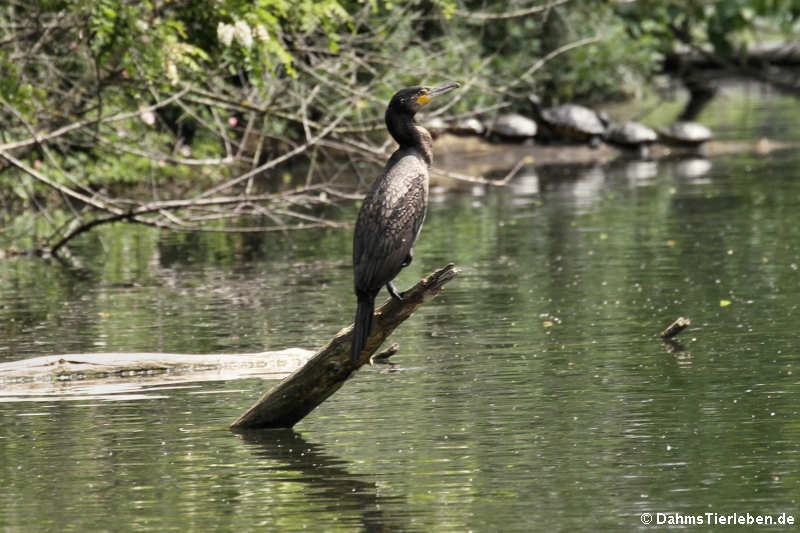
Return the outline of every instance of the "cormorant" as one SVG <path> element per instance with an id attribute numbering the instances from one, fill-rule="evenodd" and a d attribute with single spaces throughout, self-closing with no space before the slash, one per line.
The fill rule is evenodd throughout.
<path id="1" fill-rule="evenodd" d="M 365 199 L 360 209 L 355 227 L 353 244 L 354 286 L 357 302 L 350 361 L 357 362 L 371 331 L 375 298 L 384 285 L 393 297 L 402 301 L 392 282 L 396 275 L 412 262 L 412 248 L 419 234 L 425 217 L 428 195 L 429 168 L 432 163 L 432 139 L 430 133 L 414 121 L 415 113 L 437 96 L 459 87 L 459 83 L 449 83 L 436 87 L 416 86 L 403 89 L 395 94 L 388 105 L 385 115 L 387 129 L 399 146 L 390 158 Z"/>

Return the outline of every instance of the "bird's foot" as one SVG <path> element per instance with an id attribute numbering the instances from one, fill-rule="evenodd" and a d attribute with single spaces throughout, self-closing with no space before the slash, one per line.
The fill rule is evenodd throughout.
<path id="1" fill-rule="evenodd" d="M 398 301 L 402 302 L 403 301 L 403 297 L 399 294 L 391 281 L 386 284 L 386 287 L 391 296 Z"/>

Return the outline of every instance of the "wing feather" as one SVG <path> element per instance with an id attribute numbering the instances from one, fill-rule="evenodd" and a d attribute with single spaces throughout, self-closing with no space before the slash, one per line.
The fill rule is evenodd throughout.
<path id="1" fill-rule="evenodd" d="M 353 252 L 356 291 L 376 293 L 399 273 L 415 242 L 424 221 L 428 191 L 428 167 L 416 157 L 405 156 L 389 162 L 385 171 L 378 179 L 362 205 L 356 224 Z"/>

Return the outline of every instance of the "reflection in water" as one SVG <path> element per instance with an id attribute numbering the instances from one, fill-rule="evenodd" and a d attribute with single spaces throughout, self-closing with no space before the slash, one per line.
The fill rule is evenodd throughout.
<path id="1" fill-rule="evenodd" d="M 689 183 L 696 184 L 705 184 L 711 181 L 703 179 L 712 169 L 712 164 L 710 160 L 705 158 L 692 157 L 680 159 L 674 164 L 674 171 L 677 176 L 684 179 Z"/>
<path id="2" fill-rule="evenodd" d="M 533 165 L 524 165 L 509 183 L 508 186 L 513 193 L 513 203 L 516 205 L 523 205 L 530 202 L 532 196 L 537 196 L 540 192 L 540 186 L 539 177 Z"/>
<path id="3" fill-rule="evenodd" d="M 348 462 L 326 453 L 321 445 L 308 442 L 298 433 L 291 429 L 281 430 L 237 431 L 237 435 L 256 457 L 275 465 L 262 468 L 273 482 L 281 480 L 302 485 L 301 491 L 310 498 L 330 502 L 327 511 L 356 511 L 361 517 L 358 525 L 366 532 L 408 531 L 409 527 L 401 517 L 388 515 L 385 509 L 389 504 L 401 504 L 404 498 L 383 495 L 375 482 L 364 481 L 365 476 L 353 475 L 346 468 Z"/>
<path id="4" fill-rule="evenodd" d="M 652 185 L 658 175 L 658 163 L 655 161 L 631 160 L 623 160 L 619 171 L 626 179 L 630 185 L 635 187 Z"/>
<path id="5" fill-rule="evenodd" d="M 578 212 L 582 212 L 603 198 L 601 193 L 606 186 L 606 177 L 604 168 L 600 164 L 588 166 L 582 165 L 564 165 L 556 167 L 547 167 L 541 170 L 541 177 L 542 190 L 548 193 L 550 198 L 556 198 L 560 201 L 566 201 L 578 208 Z"/>
<path id="6" fill-rule="evenodd" d="M 580 208 L 587 208 L 593 204 L 596 203 L 605 184 L 606 177 L 604 169 L 600 165 L 595 165 L 579 174 L 577 181 L 575 181 L 570 189 L 577 207 Z"/>

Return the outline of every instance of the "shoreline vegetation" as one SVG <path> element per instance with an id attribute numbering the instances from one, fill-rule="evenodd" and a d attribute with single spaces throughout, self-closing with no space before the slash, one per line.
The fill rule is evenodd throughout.
<path id="1" fill-rule="evenodd" d="M 434 143 L 435 157 L 431 175 L 432 184 L 456 190 L 476 185 L 492 187 L 502 187 L 512 184 L 520 174 L 529 173 L 539 167 L 568 166 L 586 167 L 680 160 L 712 160 L 717 157 L 733 154 L 752 154 L 765 157 L 774 152 L 797 149 L 800 143 L 779 141 L 762 138 L 751 141 L 709 141 L 699 150 L 695 147 L 684 147 L 655 144 L 646 159 L 639 158 L 633 151 L 603 143 L 594 149 L 584 144 L 543 144 L 536 142 L 496 142 L 481 136 L 469 136 L 444 133 Z M 82 224 L 74 224 L 61 237 L 56 251 L 73 238 L 100 225 L 117 222 L 138 222 L 136 214 L 188 209 L 198 206 L 211 208 L 263 200 L 272 201 L 288 201 L 312 210 L 332 203 L 329 199 L 321 200 L 332 188 L 311 186 L 254 195 L 213 197 L 204 202 L 191 199 L 161 202 L 143 202 L 135 210 L 106 212 L 105 216 L 89 218 L 80 217 Z M 323 216 L 295 214 L 305 222 L 296 225 L 252 226 L 228 229 L 186 225 L 172 228 L 146 222 L 144 224 L 180 231 L 268 232 L 329 227 L 349 227 L 353 221 L 326 220 Z M 0 258 L 21 255 L 54 256 L 53 247 L 18 247 L 12 245 L 0 248 Z M 349 186 L 333 195 L 336 201 L 358 200 L 361 196 Z M 24 211 L 8 209 L 6 223 Z M 217 218 L 235 219 L 239 212 Z M 164 185 L 163 190 L 167 192 L 176 187 Z M 128 191 L 134 191 L 137 186 L 127 186 Z M 67 251 L 62 259 L 70 260 Z"/>
<path id="2" fill-rule="evenodd" d="M 530 96 L 538 94 L 544 107 L 576 103 L 598 110 L 602 102 L 639 104 L 658 94 L 650 126 L 694 120 L 718 93 L 722 79 L 750 79 L 795 94 L 800 85 L 796 41 L 800 12 L 789 3 L 729 0 L 700 5 L 689 0 L 596 3 L 590 0 L 523 1 L 518 3 L 439 0 L 408 5 L 379 1 L 316 0 L 266 1 L 255 6 L 231 0 L 188 6 L 181 3 L 141 4 L 115 0 L 67 1 L 43 5 L 15 2 L 0 12 L 0 115 L 4 128 L 0 141 L 0 200 L 6 214 L 0 221 L 5 252 L 65 258 L 70 241 L 96 227 L 117 222 L 142 224 L 168 231 L 278 232 L 340 226 L 323 215 L 327 207 L 357 200 L 384 163 L 389 145 L 382 118 L 389 97 L 401 87 L 450 79 L 463 83 L 454 99 L 433 110 L 428 119 L 490 119 L 502 113 L 531 114 Z M 616 151 L 536 145 L 525 155 L 526 148 L 484 145 L 479 139 L 442 140 L 437 147 L 438 174 L 467 183 L 489 183 L 481 174 L 452 163 L 455 152 L 505 150 L 513 159 L 500 179 L 509 181 L 532 157 L 534 164 L 607 161 Z M 683 108 L 659 105 L 678 89 L 689 96 Z M 714 143 L 712 153 L 752 149 L 745 145 Z M 775 146 L 758 140 L 761 152 Z M 24 222 L 9 214 L 25 212 Z"/>

